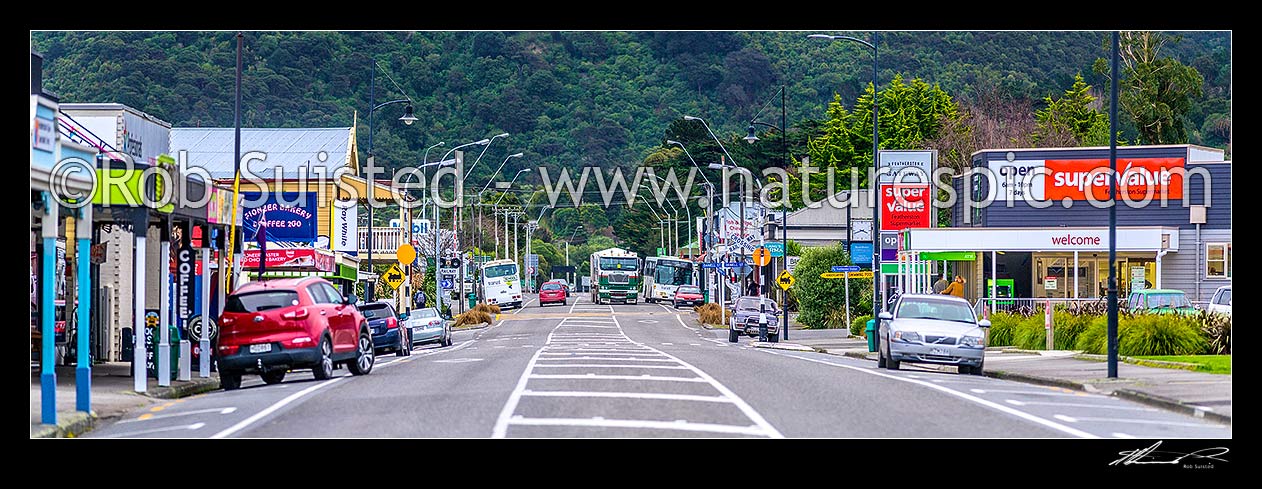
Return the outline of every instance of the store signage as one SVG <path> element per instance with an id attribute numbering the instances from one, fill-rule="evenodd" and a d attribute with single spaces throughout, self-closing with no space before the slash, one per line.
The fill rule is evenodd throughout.
<path id="1" fill-rule="evenodd" d="M 990 192 L 993 199 L 1032 200 L 1036 201 L 1085 200 L 1089 198 L 1099 201 L 1107 201 L 1111 180 L 1109 159 L 1081 159 L 1077 160 L 1001 160 L 989 162 L 989 167 L 995 174 L 995 191 Z M 1182 199 L 1184 158 L 1118 158 L 1118 197 L 1136 201 L 1148 199 Z"/>
<path id="2" fill-rule="evenodd" d="M 772 257 L 780 257 L 784 256 L 785 250 L 784 243 L 779 241 L 772 241 L 764 244 L 764 247 L 770 252 Z"/>
<path id="3" fill-rule="evenodd" d="M 54 139 L 55 135 L 54 124 L 51 119 L 40 117 L 35 117 L 32 132 L 32 148 L 43 151 L 52 152 L 54 148 Z"/>
<path id="4" fill-rule="evenodd" d="M 332 254 L 311 248 L 269 248 L 266 253 L 265 268 L 312 268 L 318 271 L 333 271 L 334 263 L 334 258 Z M 258 268 L 261 252 L 257 249 L 249 249 L 244 252 L 242 267 L 246 269 Z"/>
<path id="5" fill-rule="evenodd" d="M 357 220 L 357 204 L 353 201 L 335 202 L 332 211 L 333 216 L 331 246 L 334 251 L 349 252 L 359 252 Z"/>
<path id="6" fill-rule="evenodd" d="M 882 231 L 898 231 L 908 228 L 921 228 L 930 227 L 932 208 L 930 201 L 931 192 L 929 184 L 881 184 L 881 218 L 880 225 Z"/>
<path id="7" fill-rule="evenodd" d="M 315 192 L 269 192 L 266 199 L 262 200 L 260 192 L 243 192 L 244 202 L 247 207 L 243 214 L 242 223 L 246 236 L 254 236 L 259 226 L 259 221 L 266 217 L 267 242 L 290 242 L 313 243 L 316 237 L 317 207 Z"/>
<path id="8" fill-rule="evenodd" d="M 884 171 L 880 177 L 880 183 L 909 183 L 928 184 L 936 161 L 936 150 L 881 150 L 879 154 L 879 167 L 890 169 Z"/>
<path id="9" fill-rule="evenodd" d="M 1058 281 L 1058 277 L 1054 276 L 1045 276 L 1044 286 L 1045 290 L 1057 290 Z"/>
<path id="10" fill-rule="evenodd" d="M 177 267 L 175 277 L 177 301 L 177 317 L 183 320 L 193 315 L 192 309 L 194 290 L 193 278 L 195 273 L 195 254 L 190 243 L 186 242 L 176 251 Z"/>
<path id="11" fill-rule="evenodd" d="M 795 271 L 797 265 L 800 259 L 800 256 L 786 256 L 786 266 L 787 270 L 791 273 Z"/>

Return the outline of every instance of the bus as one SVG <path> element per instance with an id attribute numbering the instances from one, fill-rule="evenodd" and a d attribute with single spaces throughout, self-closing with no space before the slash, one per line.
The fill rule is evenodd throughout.
<path id="1" fill-rule="evenodd" d="M 690 260 L 667 256 L 645 257 L 643 275 L 643 296 L 647 302 L 669 302 L 673 300 L 676 289 L 681 285 L 687 285 L 694 284 L 693 273 L 694 265 Z"/>
<path id="2" fill-rule="evenodd" d="M 641 281 L 639 271 L 640 262 L 636 253 L 620 248 L 610 248 L 592 253 L 590 261 L 591 293 L 591 301 L 597 304 L 610 303 L 614 301 L 620 301 L 624 303 L 635 304 L 638 299 L 638 293 Z"/>
<path id="3" fill-rule="evenodd" d="M 481 295 L 485 303 L 505 307 L 515 307 L 520 308 L 522 304 L 522 287 L 518 267 L 515 261 L 508 259 L 486 261 L 482 266 L 478 286 L 481 290 Z"/>

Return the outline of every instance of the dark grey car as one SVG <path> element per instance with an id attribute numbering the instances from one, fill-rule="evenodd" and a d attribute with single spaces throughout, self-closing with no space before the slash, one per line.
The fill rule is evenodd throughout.
<path id="1" fill-rule="evenodd" d="M 745 335 L 757 337 L 760 333 L 760 317 L 765 316 L 767 324 L 767 337 L 769 342 L 778 342 L 779 336 L 779 310 L 775 302 L 768 298 L 761 298 L 757 296 L 742 296 L 736 300 L 734 313 L 729 321 L 729 342 L 736 343 L 741 335 Z"/>

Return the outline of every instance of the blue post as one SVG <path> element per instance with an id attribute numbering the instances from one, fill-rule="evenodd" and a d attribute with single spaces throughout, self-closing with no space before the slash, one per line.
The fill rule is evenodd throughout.
<path id="1" fill-rule="evenodd" d="M 41 269 L 41 287 L 42 291 L 41 304 L 41 400 L 42 423 L 55 425 L 57 421 L 56 408 L 56 377 L 54 365 L 55 341 L 54 318 L 55 270 L 54 266 L 57 259 L 55 237 L 43 237 L 43 259 Z M 43 219 L 56 220 L 56 212 L 44 214 Z"/>
<path id="2" fill-rule="evenodd" d="M 92 285 L 90 281 L 90 238 L 79 238 L 76 252 L 78 276 L 77 283 L 78 303 L 76 307 L 77 360 L 76 377 L 76 407 L 78 411 L 90 412 L 91 362 L 89 353 L 90 325 L 90 310 Z M 91 219 L 83 219 L 77 225 L 91 227 Z"/>

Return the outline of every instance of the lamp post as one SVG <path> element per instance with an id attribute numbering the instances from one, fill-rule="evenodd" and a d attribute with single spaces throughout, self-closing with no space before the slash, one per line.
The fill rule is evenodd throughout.
<path id="1" fill-rule="evenodd" d="M 471 165 L 467 169 L 463 169 L 463 174 L 461 177 L 459 182 L 462 189 L 464 185 L 464 182 L 471 173 L 473 168 L 477 165 L 481 158 L 489 148 L 490 144 L 497 138 L 510 136 L 508 132 L 505 132 L 491 137 L 486 145 L 484 145 L 483 150 Z M 459 218 L 456 222 L 461 223 L 464 217 L 463 204 L 458 210 L 459 214 Z"/>
<path id="2" fill-rule="evenodd" d="M 523 152 L 519 152 L 507 156 L 501 164 L 495 171 L 488 180 L 483 189 L 479 191 L 476 197 L 478 204 L 478 244 L 480 249 L 484 236 L 484 231 L 481 225 L 482 217 L 482 194 L 489 189 L 490 184 L 506 164 L 509 159 L 523 156 Z"/>
<path id="3" fill-rule="evenodd" d="M 441 210 L 437 204 L 438 188 L 438 179 L 436 178 L 434 184 L 433 195 L 435 199 L 434 220 L 431 226 L 434 237 L 434 242 L 433 253 L 435 261 L 435 269 L 439 269 L 439 262 L 441 258 L 441 228 L 440 224 Z M 475 145 L 485 145 L 491 143 L 488 138 L 477 141 L 456 146 L 451 149 L 440 158 L 439 163 L 445 162 L 450 154 L 462 148 Z M 439 286 L 438 276 L 436 275 L 435 306 L 441 315 L 442 310 L 442 292 Z M 461 194 L 460 189 L 456 189 L 458 195 Z"/>
<path id="4" fill-rule="evenodd" d="M 508 244 L 508 223 L 507 225 L 508 214 L 505 212 L 505 240 L 504 242 L 505 258 L 507 258 Z M 512 185 L 519 176 L 523 173 L 530 172 L 531 168 L 523 168 L 518 171 L 510 181 L 507 188 L 511 188 Z M 498 208 L 499 204 L 507 194 L 507 189 L 506 189 L 496 201 L 493 205 L 493 208 Z M 496 240 L 496 245 L 498 249 L 499 241 L 497 235 Z M 496 226 L 497 234 L 498 232 L 498 226 Z"/>
<path id="5" fill-rule="evenodd" d="M 871 43 L 853 37 L 822 34 L 811 34 L 807 38 L 834 40 L 843 40 L 856 42 L 870 49 L 872 54 L 872 83 L 874 92 L 872 113 L 873 121 L 873 173 L 872 178 L 879 180 L 879 136 L 878 109 L 879 99 L 877 90 L 878 74 L 878 31 L 873 31 Z M 876 245 L 873 260 L 873 285 L 874 289 L 873 306 L 873 317 L 877 316 L 878 308 L 884 308 L 885 304 L 881 292 L 881 264 L 880 247 Z M 873 227 L 876 234 L 874 238 L 878 245 L 880 241 L 880 211 L 873 210 Z M 869 182 L 869 191 L 874 193 L 876 207 L 880 207 L 879 182 Z"/>
<path id="6" fill-rule="evenodd" d="M 671 206 L 674 216 L 674 220 L 672 221 L 674 228 L 674 254 L 677 254 L 679 249 L 679 243 L 678 226 L 679 218 L 677 208 L 667 199 L 663 201 Z M 653 175 L 659 180 L 665 183 L 669 184 L 669 181 L 659 176 Z M 688 210 L 685 201 L 684 205 L 686 212 L 690 220 L 690 210 Z M 689 224 L 689 233 L 691 234 L 690 222 Z"/>
<path id="7" fill-rule="evenodd" d="M 413 115 L 414 111 L 413 103 L 410 98 L 393 100 L 379 104 L 375 104 L 375 73 L 381 66 L 373 59 L 374 68 L 370 73 L 370 106 L 368 127 L 369 131 L 369 144 L 368 155 L 369 167 L 375 167 L 373 128 L 375 112 L 379 109 L 392 104 L 407 103 L 404 115 L 398 119 L 410 127 L 418 119 Z M 365 294 L 366 301 L 373 302 L 375 293 L 375 274 L 373 270 L 373 250 L 374 246 L 373 231 L 374 192 L 376 183 L 371 174 L 365 172 L 368 213 L 367 265 L 369 273 L 373 274 L 366 287 Z"/>
<path id="8" fill-rule="evenodd" d="M 702 175 L 705 180 L 704 186 L 707 192 L 707 199 L 705 209 L 706 213 L 705 215 L 707 224 L 713 227 L 713 215 L 712 211 L 713 201 L 713 185 L 708 178 L 695 161 L 682 143 L 674 140 L 667 140 L 666 143 L 677 145 L 681 148 L 694 167 Z M 706 258 L 709 254 L 709 248 L 703 256 L 702 263 L 707 262 Z M 705 236 L 699 238 L 698 248 L 700 248 Z M 690 224 L 692 220 L 689 216 Z"/>
<path id="9" fill-rule="evenodd" d="M 755 132 L 755 124 L 779 130 L 781 137 L 784 156 L 784 168 L 787 175 L 790 164 L 790 158 L 787 146 L 787 92 L 786 87 L 782 85 L 780 92 L 782 104 L 782 115 L 780 127 L 756 120 L 757 116 L 751 121 L 748 130 L 748 134 L 744 139 L 751 144 L 759 140 Z M 781 220 L 782 242 L 784 250 L 782 258 L 782 270 L 787 270 L 787 258 L 788 254 L 787 241 L 787 204 L 782 209 Z M 783 312 L 781 338 L 788 340 L 787 332 L 788 330 L 787 289 L 784 302 L 781 308 Z M 784 190 L 788 192 L 787 182 Z"/>
<path id="10" fill-rule="evenodd" d="M 732 161 L 735 168 L 735 160 L 727 151 L 720 140 L 709 127 L 705 120 L 699 117 L 685 115 L 682 119 L 692 121 L 697 121 L 701 122 L 711 136 L 716 142 L 728 160 Z M 744 185 L 741 186 L 740 216 L 739 220 L 740 224 L 740 232 L 742 239 L 744 236 L 744 223 L 745 219 L 744 212 L 745 196 L 744 189 Z M 711 163 L 707 168 L 718 170 L 722 169 L 727 165 Z M 744 245 L 740 249 L 740 259 L 744 261 Z M 720 283 L 720 295 L 723 296 L 723 288 L 727 286 Z M 724 202 L 728 202 L 726 193 L 724 196 Z"/>

